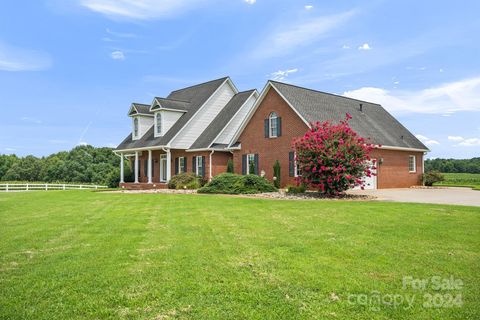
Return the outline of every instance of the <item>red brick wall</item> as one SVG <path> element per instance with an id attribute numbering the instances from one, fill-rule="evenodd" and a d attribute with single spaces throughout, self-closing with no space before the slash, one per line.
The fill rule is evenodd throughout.
<path id="1" fill-rule="evenodd" d="M 273 88 L 266 95 L 264 99 L 247 125 L 239 139 L 242 149 L 234 152 L 234 167 L 235 173 L 242 174 L 242 155 L 251 153 L 259 155 L 259 173 L 264 169 L 267 179 L 272 180 L 273 176 L 273 166 L 275 161 L 279 160 L 281 167 L 281 182 L 282 186 L 295 183 L 294 178 L 289 176 L 289 152 L 292 151 L 292 141 L 294 137 L 303 136 L 308 128 L 307 126 L 279 95 Z M 275 138 L 264 138 L 264 119 L 267 119 L 271 112 L 276 112 L 278 116 L 282 118 L 282 136 Z"/>
<path id="2" fill-rule="evenodd" d="M 404 188 L 422 184 L 421 182 L 421 178 L 423 166 L 423 153 L 421 152 L 400 151 L 396 150 L 376 149 L 371 152 L 371 157 L 378 160 L 383 159 L 383 163 L 378 163 L 377 187 L 380 189 L 385 188 Z M 410 173 L 409 171 L 409 155 L 416 155 L 416 173 Z"/>
<path id="3" fill-rule="evenodd" d="M 233 156 L 235 172 L 241 174 L 242 172 L 242 155 L 251 153 L 259 155 L 259 173 L 264 169 L 267 179 L 272 180 L 273 176 L 273 165 L 275 160 L 279 160 L 281 167 L 281 183 L 282 187 L 295 183 L 294 178 L 289 176 L 289 161 L 288 156 L 290 151 L 292 151 L 292 140 L 296 137 L 303 136 L 308 128 L 307 126 L 279 95 L 273 88 L 267 94 L 244 130 L 239 139 L 242 149 L 235 151 Z M 420 177 L 422 173 L 422 168 L 423 154 L 420 152 L 412 152 L 377 149 L 372 152 L 372 158 L 383 158 L 383 164 L 379 165 L 377 180 L 377 184 L 378 188 L 384 188 L 407 187 L 420 184 Z M 274 111 L 282 118 L 282 136 L 277 138 L 264 138 L 264 119 L 268 118 L 269 114 Z M 409 155 L 416 155 L 416 161 L 417 169 L 416 173 L 409 173 L 408 167 L 409 159 Z"/>
<path id="4" fill-rule="evenodd" d="M 195 156 L 205 156 L 205 179 L 209 178 L 210 163 L 209 159 L 210 151 L 200 152 L 187 152 L 184 150 L 171 150 L 171 176 L 175 175 L 175 159 L 178 157 L 186 157 L 187 167 L 187 172 L 192 172 L 192 158 Z M 212 159 L 213 175 L 215 175 L 226 172 L 228 159 L 232 159 L 232 154 L 229 152 L 219 152 L 217 151 L 213 154 Z M 153 173 L 152 182 L 159 182 L 160 176 L 160 154 L 165 152 L 158 150 L 154 150 L 152 153 L 153 164 L 152 171 Z M 148 182 L 148 177 L 144 173 L 144 161 L 148 159 L 148 151 L 143 151 L 139 157 L 140 171 L 139 182 L 146 183 Z M 130 159 L 134 164 L 134 156 Z"/>

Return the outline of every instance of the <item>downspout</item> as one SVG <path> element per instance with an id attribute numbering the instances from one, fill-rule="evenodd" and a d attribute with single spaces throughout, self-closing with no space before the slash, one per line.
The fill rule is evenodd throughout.
<path id="1" fill-rule="evenodd" d="M 212 177 L 212 155 L 213 155 L 215 151 L 213 148 L 209 156 L 209 181 L 211 181 Z"/>

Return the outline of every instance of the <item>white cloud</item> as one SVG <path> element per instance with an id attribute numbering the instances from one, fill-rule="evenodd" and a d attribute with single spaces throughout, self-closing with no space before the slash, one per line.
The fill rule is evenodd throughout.
<path id="1" fill-rule="evenodd" d="M 274 72 L 269 75 L 270 76 L 272 80 L 278 81 L 282 81 L 286 79 L 290 74 L 295 73 L 298 71 L 298 68 L 294 68 L 294 69 L 281 70 Z"/>
<path id="2" fill-rule="evenodd" d="M 7 44 L 0 41 L 0 70 L 7 71 L 36 71 L 43 70 L 47 69 L 51 67 L 52 63 L 50 56 L 46 53 L 41 51 L 35 50 L 26 49 Z"/>
<path id="3" fill-rule="evenodd" d="M 112 59 L 117 60 L 125 60 L 126 58 L 123 52 L 121 51 L 113 51 L 111 54 Z"/>
<path id="4" fill-rule="evenodd" d="M 314 6 L 312 5 L 306 5 L 303 7 L 307 10 L 309 10 L 313 9 Z"/>
<path id="5" fill-rule="evenodd" d="M 441 144 L 437 141 L 429 138 L 423 135 L 417 134 L 416 137 L 426 145 L 429 146 L 434 145 L 438 145 Z"/>
<path id="6" fill-rule="evenodd" d="M 105 15 L 111 18 L 121 18 L 141 20 L 148 20 L 168 17 L 174 15 L 181 14 L 204 1 L 205 0 L 144 0 L 140 1 L 130 0 L 79 0 L 80 5 L 91 10 Z"/>
<path id="7" fill-rule="evenodd" d="M 39 119 L 28 117 L 22 117 L 21 120 L 25 122 L 31 123 L 40 124 L 43 122 Z"/>
<path id="8" fill-rule="evenodd" d="M 480 77 L 443 84 L 439 86 L 427 89 L 415 91 L 392 91 L 381 88 L 373 87 L 365 87 L 355 90 L 344 92 L 345 96 L 379 103 L 389 110 L 395 113 L 420 113 L 443 114 L 451 114 L 458 111 L 480 111 Z"/>
<path id="9" fill-rule="evenodd" d="M 453 141 L 460 141 L 464 140 L 464 138 L 460 136 L 448 136 L 448 140 Z"/>
<path id="10" fill-rule="evenodd" d="M 343 44 L 342 49 L 350 49 L 350 46 L 346 45 L 344 45 Z"/>
<path id="11" fill-rule="evenodd" d="M 346 22 L 356 14 L 354 10 L 328 16 L 322 16 L 313 18 L 306 20 L 298 20 L 289 23 L 285 22 L 279 23 L 277 28 L 266 33 L 264 37 L 260 41 L 260 45 L 251 52 L 254 58 L 264 59 L 288 54 L 296 49 L 310 45 L 319 40 L 327 36 L 333 29 L 337 28 Z"/>
<path id="12" fill-rule="evenodd" d="M 470 139 L 466 139 L 458 144 L 458 146 L 468 146 L 466 147 L 475 146 L 480 146 L 480 138 L 468 138 Z"/>
<path id="13" fill-rule="evenodd" d="M 18 149 L 12 148 L 6 147 L 8 148 L 4 148 L 4 150 L 12 152 L 12 151 L 16 151 Z"/>
<path id="14" fill-rule="evenodd" d="M 372 49 L 368 43 L 364 43 L 364 44 L 358 47 L 358 50 L 370 50 Z"/>
<path id="15" fill-rule="evenodd" d="M 137 37 L 136 34 L 130 33 L 126 33 L 116 32 L 111 30 L 107 28 L 105 32 L 113 36 L 121 38 L 133 38 Z"/>
<path id="16" fill-rule="evenodd" d="M 245 0 L 243 1 L 249 4 L 255 4 L 256 2 L 256 0 Z"/>

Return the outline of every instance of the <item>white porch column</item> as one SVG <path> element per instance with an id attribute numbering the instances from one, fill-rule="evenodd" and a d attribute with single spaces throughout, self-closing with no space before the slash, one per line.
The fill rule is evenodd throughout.
<path id="1" fill-rule="evenodd" d="M 152 150 L 148 150 L 148 183 L 151 184 L 152 182 Z"/>
<path id="2" fill-rule="evenodd" d="M 119 155 L 121 156 L 120 169 L 120 183 L 124 183 L 124 154 L 122 153 Z"/>
<path id="3" fill-rule="evenodd" d="M 171 153 L 170 149 L 168 149 L 166 150 L 167 160 L 167 172 L 166 181 L 168 182 L 171 178 Z"/>
<path id="4" fill-rule="evenodd" d="M 135 174 L 134 172 L 135 181 L 133 182 L 138 183 L 139 183 L 138 171 L 139 165 L 139 155 L 137 150 L 135 153 L 135 162 L 134 166 Z"/>

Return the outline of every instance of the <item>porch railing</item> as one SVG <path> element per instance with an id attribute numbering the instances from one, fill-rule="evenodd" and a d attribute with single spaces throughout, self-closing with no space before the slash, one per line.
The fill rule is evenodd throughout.
<path id="1" fill-rule="evenodd" d="M 0 192 L 5 191 L 3 192 L 18 191 L 38 191 L 61 190 L 84 190 L 101 189 L 108 188 L 107 186 L 93 185 L 66 184 L 36 184 L 38 183 L 31 184 L 27 183 L 25 184 L 0 184 Z"/>

